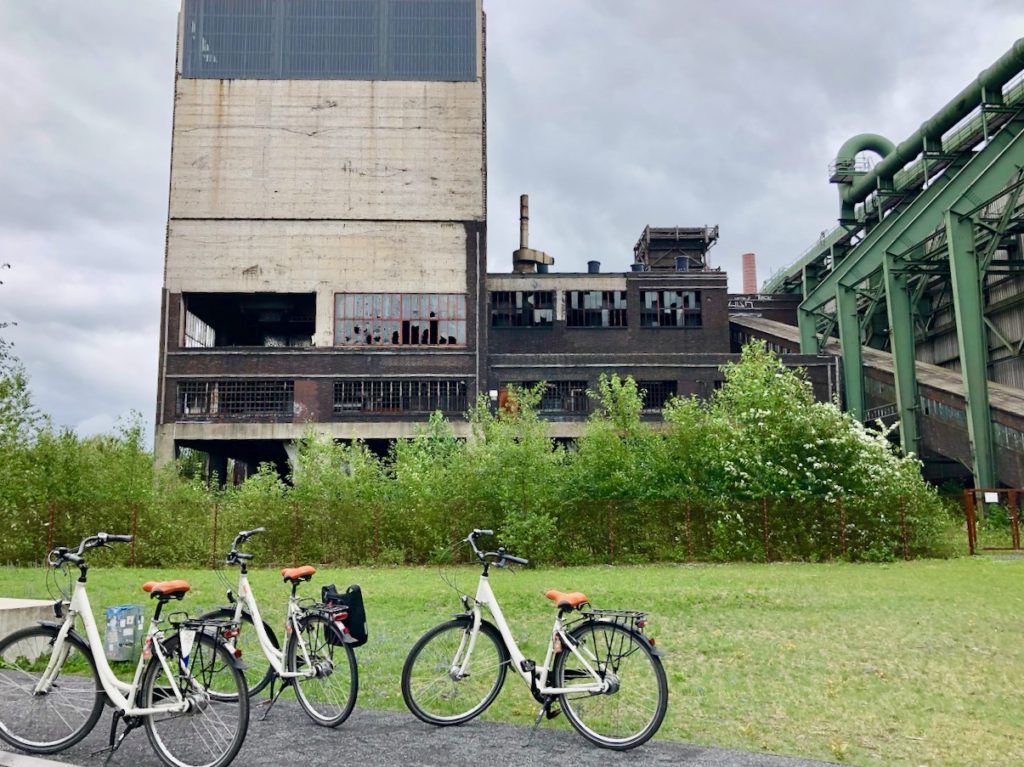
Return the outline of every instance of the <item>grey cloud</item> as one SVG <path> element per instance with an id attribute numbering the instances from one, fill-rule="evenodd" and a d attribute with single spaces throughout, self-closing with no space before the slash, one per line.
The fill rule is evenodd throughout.
<path id="1" fill-rule="evenodd" d="M 936 0 L 846 2 L 802 0 L 769 3 L 752 0 L 484 0 L 488 16 L 489 265 L 492 271 L 506 271 L 518 239 L 518 194 L 531 193 L 531 244 L 556 256 L 556 270 L 578 270 L 595 257 L 608 269 L 624 269 L 643 225 L 720 224 L 722 235 L 711 260 L 738 275 L 739 253 L 757 251 L 761 276 L 793 260 L 837 216 L 836 192 L 827 182 L 827 166 L 839 144 L 854 133 L 873 130 L 900 141 L 1001 54 L 1024 29 L 1024 11 L 1017 0 L 970 3 Z M 21 324 L 9 333 L 32 376 L 37 400 L 58 422 L 98 429 L 132 407 L 149 417 L 155 409 L 155 376 L 170 144 L 177 0 L 89 0 L 0 0 L 0 261 L 14 264 L 0 288 L 0 319 L 15 317 Z"/>

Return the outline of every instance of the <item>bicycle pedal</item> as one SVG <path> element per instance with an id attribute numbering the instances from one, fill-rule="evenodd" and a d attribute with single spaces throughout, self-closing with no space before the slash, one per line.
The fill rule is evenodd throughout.
<path id="1" fill-rule="evenodd" d="M 548 721 L 557 717 L 561 714 L 561 710 L 556 707 L 548 707 L 544 712 Z"/>

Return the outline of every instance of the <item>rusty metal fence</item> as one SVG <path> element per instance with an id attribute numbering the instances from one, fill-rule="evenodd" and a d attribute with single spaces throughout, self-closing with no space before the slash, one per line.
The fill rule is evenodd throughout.
<path id="1" fill-rule="evenodd" d="M 251 547 L 261 565 L 307 561 L 329 564 L 420 564 L 436 561 L 441 552 L 475 526 L 504 530 L 505 515 L 500 509 L 462 506 L 456 502 L 443 508 L 333 502 L 301 503 L 277 496 L 253 504 L 175 502 L 90 505 L 51 502 L 13 511 L 9 532 L 0 541 L 0 564 L 42 563 L 46 552 L 57 545 L 69 545 L 98 530 L 135 535 L 134 545 L 108 554 L 112 561 L 129 566 L 217 566 L 237 531 L 263 525 L 270 534 L 253 539 Z M 797 561 L 905 559 L 929 553 L 931 526 L 928 515 L 900 498 L 880 507 L 877 500 L 846 498 L 800 502 L 775 498 L 723 502 L 580 500 L 549 510 L 558 522 L 538 565 L 612 563 L 731 561 Z M 1013 495 L 1013 547 L 1019 548 L 1017 495 Z"/>
<path id="2" fill-rule="evenodd" d="M 1024 489 L 965 489 L 963 493 L 963 506 L 966 524 L 969 553 L 973 555 L 983 552 L 1014 551 L 1022 551 L 1020 533 L 1021 511 L 1021 502 L 1024 497 Z"/>

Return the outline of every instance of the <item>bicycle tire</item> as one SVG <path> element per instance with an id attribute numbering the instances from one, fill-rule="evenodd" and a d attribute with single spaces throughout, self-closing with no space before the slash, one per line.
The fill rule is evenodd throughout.
<path id="1" fill-rule="evenodd" d="M 13 632 L 0 641 L 0 737 L 7 743 L 30 753 L 49 754 L 63 750 L 77 743 L 89 734 L 100 717 L 106 697 L 92 653 L 87 643 L 70 633 L 64 640 L 68 651 L 52 687 L 44 694 L 35 694 L 34 689 L 48 664 L 59 629 L 54 626 L 37 625 Z M 63 728 L 68 731 L 53 740 L 43 740 L 44 733 Z M 71 670 L 79 667 L 80 674 Z"/>
<path id="2" fill-rule="evenodd" d="M 310 664 L 327 672 L 315 676 L 291 677 L 297 700 L 305 712 L 316 724 L 327 727 L 336 727 L 346 720 L 353 710 L 358 693 L 358 668 L 355 654 L 351 646 L 343 643 L 343 634 L 335 622 L 321 615 L 311 614 L 301 619 L 299 631 L 291 633 L 288 640 L 285 661 L 287 671 L 300 673 L 308 669 Z M 301 633 L 306 649 L 306 655 L 302 655 L 298 640 Z"/>
<path id="3" fill-rule="evenodd" d="M 239 635 L 232 643 L 235 647 L 242 650 L 242 659 L 247 666 L 243 672 L 250 697 L 256 696 L 268 686 L 276 673 L 268 661 L 265 669 L 258 660 L 265 656 L 255 632 L 253 619 L 250 613 L 243 611 L 239 628 Z M 212 620 L 235 621 L 235 611 L 230 608 L 221 608 L 200 616 L 200 620 Z M 266 621 L 261 621 L 267 635 L 275 649 L 280 649 L 280 645 L 272 628 Z"/>
<path id="4" fill-rule="evenodd" d="M 234 659 L 224 644 L 213 637 L 202 632 L 195 633 L 194 642 L 187 655 L 181 654 L 182 638 L 180 632 L 163 642 L 166 664 L 173 670 L 175 683 L 182 694 L 195 703 L 186 713 L 151 714 L 145 717 L 144 725 L 152 747 L 163 762 L 171 767 L 226 767 L 236 756 L 244 741 L 247 732 L 249 716 L 249 701 L 242 672 L 234 666 Z M 143 674 L 140 689 L 141 706 L 153 707 L 168 699 L 170 684 L 159 658 L 154 654 Z M 208 690 L 217 690 L 217 695 L 210 694 Z"/>
<path id="5" fill-rule="evenodd" d="M 482 622 L 466 676 L 460 679 L 452 678 L 451 670 L 462 642 L 472 628 L 472 617 L 458 618 L 438 625 L 429 630 L 414 644 L 403 666 L 401 681 L 403 698 L 410 711 L 420 720 L 436 726 L 451 726 L 470 721 L 489 707 L 497 697 L 504 683 L 509 662 L 509 655 L 503 639 L 497 629 L 489 623 Z M 458 701 L 460 695 L 467 699 L 465 704 Z M 474 680 L 473 668 L 479 669 Z M 476 684 L 476 679 L 482 680 L 482 684 Z M 448 711 L 435 710 L 447 707 Z"/>
<path id="6" fill-rule="evenodd" d="M 656 733 L 666 715 L 668 700 L 668 685 L 663 667 L 647 639 L 637 632 L 610 621 L 588 620 L 575 627 L 567 634 L 602 679 L 612 679 L 614 688 L 608 693 L 566 693 L 559 696 L 562 710 L 573 727 L 588 740 L 602 747 L 617 750 L 627 750 L 643 744 Z M 567 646 L 556 658 L 553 669 L 555 687 L 569 687 L 573 680 L 589 681 L 593 679 Z"/>

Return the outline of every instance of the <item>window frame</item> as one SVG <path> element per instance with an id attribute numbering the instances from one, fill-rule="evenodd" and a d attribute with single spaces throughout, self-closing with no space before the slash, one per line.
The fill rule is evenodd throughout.
<path id="1" fill-rule="evenodd" d="M 628 328 L 628 290 L 565 290 L 565 319 L 567 328 L 618 329 Z M 596 317 L 600 319 L 599 324 L 589 321 Z M 600 301 L 594 300 L 594 296 L 600 296 Z M 578 306 L 573 306 L 574 303 L 583 304 Z M 578 296 L 579 302 L 573 301 Z"/>
<path id="2" fill-rule="evenodd" d="M 420 348 L 437 348 L 441 347 L 464 349 L 468 346 L 468 295 L 463 293 L 351 293 L 339 292 L 334 294 L 334 323 L 333 346 L 337 348 L 373 349 Z M 435 340 L 423 342 L 423 338 L 431 339 L 434 329 L 430 325 L 437 321 Z M 422 316 L 434 312 L 438 311 L 438 316 Z M 343 340 L 348 339 L 364 339 L 368 336 L 374 340 Z M 456 340 L 451 342 L 440 338 Z"/>
<path id="3" fill-rule="evenodd" d="M 553 327 L 555 316 L 555 290 L 508 291 L 496 290 L 489 293 L 490 315 L 491 327 L 497 329 L 524 328 L 548 328 Z M 539 313 L 548 313 L 549 319 L 545 322 L 537 320 Z M 496 321 L 501 318 L 508 320 L 500 324 Z M 499 301 L 499 296 L 507 299 Z"/>
<path id="4" fill-rule="evenodd" d="M 698 329 L 703 327 L 702 291 L 674 288 L 640 289 L 640 304 L 639 318 L 641 328 Z M 676 307 L 666 306 L 665 295 L 671 293 L 676 295 Z M 655 304 L 651 307 L 648 302 L 653 295 Z"/>

